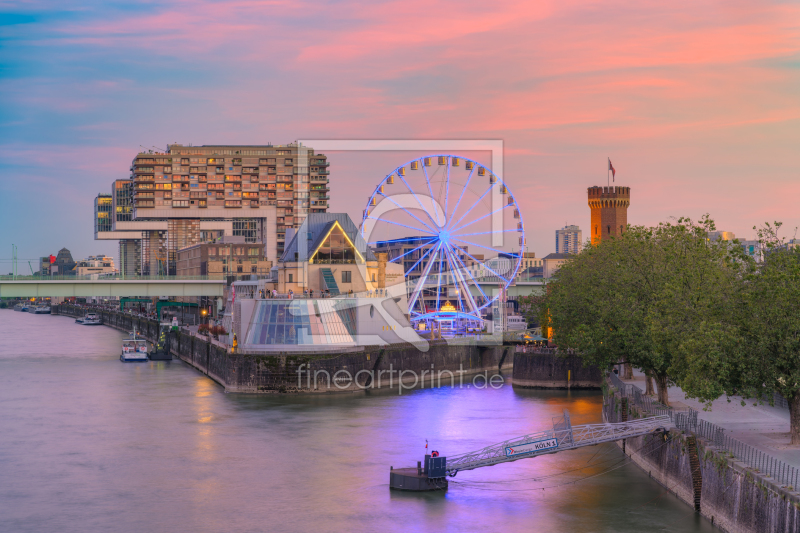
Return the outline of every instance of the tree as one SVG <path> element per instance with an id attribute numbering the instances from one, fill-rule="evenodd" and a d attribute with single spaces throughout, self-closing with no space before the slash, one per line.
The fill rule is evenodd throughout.
<path id="1" fill-rule="evenodd" d="M 546 312 L 554 332 L 554 341 L 561 348 L 573 348 L 589 363 L 604 367 L 625 360 L 654 378 L 660 402 L 669 406 L 668 387 L 671 382 L 681 385 L 688 395 L 707 400 L 715 398 L 731 387 L 729 363 L 738 357 L 737 328 L 731 318 L 744 263 L 736 255 L 736 249 L 727 243 L 707 240 L 708 232 L 715 230 L 713 221 L 705 215 L 698 223 L 683 218 L 674 223 L 663 223 L 655 227 L 630 226 L 619 238 L 606 240 L 596 246 L 589 245 L 569 263 L 561 267 L 554 282 L 550 284 L 539 312 Z"/>
<path id="2" fill-rule="evenodd" d="M 772 398 L 776 392 L 785 397 L 789 403 L 791 444 L 800 444 L 800 312 L 800 249 L 790 245 L 778 235 L 781 223 L 765 224 L 758 232 L 763 260 L 751 270 L 746 286 L 747 292 L 746 308 L 747 314 L 742 322 L 747 354 L 741 369 L 741 391 L 744 398 Z"/>

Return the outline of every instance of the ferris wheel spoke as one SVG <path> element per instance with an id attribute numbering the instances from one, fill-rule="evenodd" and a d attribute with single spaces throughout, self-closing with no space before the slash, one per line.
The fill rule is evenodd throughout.
<path id="1" fill-rule="evenodd" d="M 411 194 L 413 195 L 420 207 L 422 211 L 426 213 L 431 222 L 432 223 L 437 224 L 433 219 L 428 211 L 423 205 L 421 201 L 417 195 L 407 182 L 403 176 L 399 175 L 400 178 L 406 186 Z"/>
<path id="2" fill-rule="evenodd" d="M 493 274 L 507 283 L 511 282 L 510 281 L 492 269 L 485 263 L 478 260 L 467 251 L 467 250 L 457 246 L 458 245 L 453 245 L 461 250 L 468 256 L 476 262 L 481 264 L 488 270 L 493 273 Z"/>
<path id="3" fill-rule="evenodd" d="M 437 247 L 433 247 L 426 251 L 414 265 L 410 268 L 408 272 L 412 272 L 416 267 L 427 255 L 440 246 L 440 245 L 435 246 Z"/>
<path id="4" fill-rule="evenodd" d="M 451 239 L 459 242 L 473 246 L 477 246 L 477 247 L 496 252 L 499 254 L 503 254 L 507 255 L 511 257 L 517 258 L 521 257 L 519 255 L 490 247 L 467 241 L 460 239 L 456 239 L 455 237 L 451 237 Z"/>
<path id="5" fill-rule="evenodd" d="M 402 224 L 389 220 L 380 218 L 370 217 L 368 215 L 367 219 L 383 222 L 395 225 L 400 226 L 417 231 L 421 231 L 425 233 L 436 235 L 435 233 L 428 230 L 425 230 L 421 228 L 417 228 Z"/>
<path id="6" fill-rule="evenodd" d="M 465 299 L 468 303 L 473 313 L 478 313 L 479 310 L 471 294 L 468 284 L 462 274 L 457 262 L 457 256 L 450 245 L 448 245 L 448 253 L 451 257 L 454 266 L 453 271 L 458 278 L 461 284 Z"/>
<path id="7" fill-rule="evenodd" d="M 490 300 L 480 286 L 479 282 L 475 278 L 470 272 L 466 266 L 457 254 L 454 254 L 463 268 L 470 277 L 473 283 L 477 288 L 487 302 Z"/>
<path id="8" fill-rule="evenodd" d="M 434 262 L 433 259 L 435 256 L 432 257 L 424 268 L 422 273 L 408 302 L 408 308 L 411 309 L 415 306 L 420 295 L 423 289 L 425 280 L 427 277 Z M 432 251 L 437 251 L 441 248 L 442 244 L 440 241 L 436 246 L 428 250 L 410 270 L 414 269 L 420 261 Z M 423 311 L 424 309 L 424 297 L 423 299 Z"/>
<path id="9" fill-rule="evenodd" d="M 467 211 L 457 220 L 455 224 L 450 225 L 450 227 L 456 227 L 478 204 L 492 189 L 496 184 L 490 184 L 489 188 L 485 191 Z"/>
<path id="10" fill-rule="evenodd" d="M 445 203 L 444 212 L 445 222 L 447 221 L 447 217 L 449 196 L 450 175 L 451 167 L 451 157 L 446 158 L 447 163 L 446 168 L 446 178 L 445 199 Z"/>
<path id="11" fill-rule="evenodd" d="M 456 296 L 455 300 L 459 311 L 464 311 L 464 307 L 461 300 L 461 296 L 463 289 L 458 278 L 457 279 L 456 270 L 449 255 L 445 249 L 444 255 L 448 264 L 448 268 L 450 269 L 450 274 L 452 278 L 452 283 L 456 291 Z"/>
<path id="12" fill-rule="evenodd" d="M 491 234 L 498 233 L 515 232 L 519 232 L 522 230 L 516 229 L 511 229 L 507 230 L 493 231 L 482 232 L 463 234 L 459 234 L 453 235 L 454 237 L 473 236 Z"/>
<path id="13" fill-rule="evenodd" d="M 438 281 L 437 282 L 437 297 L 436 310 L 438 311 L 440 307 L 441 284 L 442 278 L 442 270 L 443 262 L 442 260 L 443 258 L 441 254 L 440 253 L 439 257 Z"/>
<path id="14" fill-rule="evenodd" d="M 395 258 L 389 260 L 389 262 L 393 262 L 424 247 L 429 245 L 436 240 L 436 237 L 428 237 L 426 242 L 421 245 L 420 246 L 401 255 Z"/>
<path id="15" fill-rule="evenodd" d="M 431 203 L 433 208 L 434 197 L 429 177 L 423 160 L 422 168 L 430 194 Z M 434 211 L 436 216 L 436 224 L 440 226 L 443 224 L 439 220 L 439 215 L 438 211 L 434 207 Z"/>
<path id="16" fill-rule="evenodd" d="M 481 216 L 481 217 L 463 225 L 452 230 L 451 233 L 461 230 L 483 219 L 501 211 L 515 204 L 506 204 L 500 208 L 485 215 Z"/>
<path id="17" fill-rule="evenodd" d="M 379 193 L 386 199 L 390 201 L 405 212 L 410 216 L 426 227 L 432 232 L 437 233 L 435 229 L 416 216 L 406 208 L 402 206 L 398 203 L 392 198 L 384 193 Z"/>
<path id="18" fill-rule="evenodd" d="M 477 165 L 473 165 L 473 167 L 470 172 L 467 180 L 456 203 L 453 211 L 450 216 L 450 218 L 454 217 L 456 213 L 462 199 L 471 179 L 471 178 L 475 171 L 475 168 L 477 168 Z"/>

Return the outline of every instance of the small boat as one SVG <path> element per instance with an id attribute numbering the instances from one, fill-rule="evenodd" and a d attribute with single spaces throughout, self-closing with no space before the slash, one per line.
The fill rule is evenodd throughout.
<path id="1" fill-rule="evenodd" d="M 83 325 L 102 325 L 102 320 L 98 314 L 93 312 L 90 312 L 82 319 L 75 320 L 79 323 Z"/>
<path id="2" fill-rule="evenodd" d="M 16 311 L 22 312 L 23 310 L 24 304 L 21 304 L 19 303 L 15 305 L 13 309 Z"/>
<path id="3" fill-rule="evenodd" d="M 48 306 L 40 306 L 35 308 L 31 311 L 29 311 L 29 313 L 38 314 L 51 314 L 51 308 Z"/>
<path id="4" fill-rule="evenodd" d="M 517 315 L 509 315 L 507 318 L 507 331 L 523 331 L 527 329 L 527 322 L 524 317 Z"/>
<path id="5" fill-rule="evenodd" d="M 146 339 L 137 336 L 135 329 L 128 338 L 123 339 L 122 348 L 120 359 L 123 362 L 144 362 L 148 361 L 148 356 L 147 343 Z"/>

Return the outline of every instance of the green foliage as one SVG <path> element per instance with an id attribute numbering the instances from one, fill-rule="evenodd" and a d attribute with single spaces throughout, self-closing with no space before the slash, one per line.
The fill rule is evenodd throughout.
<path id="1" fill-rule="evenodd" d="M 733 389 L 741 348 L 736 319 L 737 308 L 741 303 L 741 280 L 748 264 L 740 249 L 725 242 L 709 241 L 706 235 L 715 229 L 713 221 L 706 215 L 697 223 L 685 218 L 653 227 L 630 226 L 621 237 L 607 240 L 596 246 L 589 246 L 559 270 L 557 277 L 550 285 L 541 306 L 547 313 L 555 342 L 561 348 L 575 348 L 588 363 L 605 367 L 623 360 L 653 375 L 658 385 L 660 402 L 667 403 L 666 388 L 669 382 L 677 383 L 690 395 L 708 402 Z"/>
<path id="2" fill-rule="evenodd" d="M 742 389 L 751 397 L 771 397 L 774 391 L 789 399 L 790 407 L 800 391 L 800 293 L 800 249 L 790 245 L 778 235 L 781 224 L 766 224 L 758 231 L 764 261 L 752 267 L 746 282 L 746 299 L 747 317 L 742 322 L 743 335 L 750 354 L 743 372 Z M 797 419 L 800 415 L 792 408 L 792 444 L 800 443 L 800 437 Z"/>

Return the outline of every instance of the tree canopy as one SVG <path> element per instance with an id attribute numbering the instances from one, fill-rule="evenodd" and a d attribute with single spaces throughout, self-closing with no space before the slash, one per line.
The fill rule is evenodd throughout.
<path id="1" fill-rule="evenodd" d="M 570 262 L 561 267 L 542 301 L 540 308 L 543 318 L 552 329 L 554 341 L 559 347 L 576 349 L 589 363 L 605 367 L 623 360 L 653 376 L 658 386 L 659 402 L 669 405 L 667 388 L 670 383 L 679 384 L 688 395 L 709 401 L 734 390 L 742 351 L 736 320 L 736 311 L 743 297 L 741 288 L 748 261 L 740 249 L 724 241 L 710 241 L 707 234 L 715 229 L 713 221 L 707 216 L 697 222 L 684 218 L 654 227 L 630 226 L 620 237 L 607 240 L 596 246 L 589 245 Z"/>

